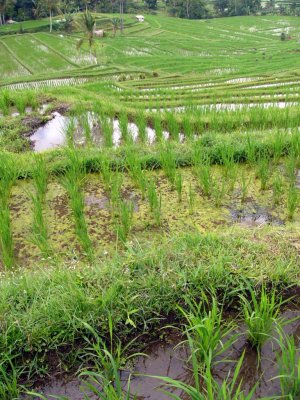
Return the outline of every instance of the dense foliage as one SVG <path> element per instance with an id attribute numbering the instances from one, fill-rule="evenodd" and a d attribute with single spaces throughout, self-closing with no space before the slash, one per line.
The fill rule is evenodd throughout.
<path id="1" fill-rule="evenodd" d="M 267 3 L 260 0 L 213 0 L 209 2 L 202 0 L 163 0 L 162 4 L 154 0 L 127 0 L 122 1 L 124 12 L 153 11 L 159 9 L 165 9 L 170 15 L 182 18 L 198 19 L 222 16 L 227 16 L 274 13 L 288 15 L 300 15 L 300 0 L 288 0 L 279 3 L 274 0 L 269 0 Z M 61 13 L 65 15 L 69 13 L 88 8 L 96 12 L 109 12 L 115 13 L 119 12 L 121 0 L 104 0 L 100 2 L 93 0 L 76 0 L 74 1 L 64 0 L 0 0 L 0 26 L 11 19 L 19 21 L 38 18 Z"/>

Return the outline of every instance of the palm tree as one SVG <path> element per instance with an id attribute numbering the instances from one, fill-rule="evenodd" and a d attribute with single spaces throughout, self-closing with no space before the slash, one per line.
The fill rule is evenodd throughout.
<path id="1" fill-rule="evenodd" d="M 115 37 L 117 29 L 120 24 L 120 19 L 118 18 L 112 18 L 110 21 L 113 28 L 113 36 Z"/>
<path id="2" fill-rule="evenodd" d="M 52 28 L 53 24 L 52 21 L 53 13 L 59 9 L 59 0 L 38 0 L 37 3 L 34 1 L 33 0 L 33 4 L 36 5 L 36 9 L 35 12 L 38 17 L 40 13 L 40 12 L 44 10 L 45 9 L 48 11 L 49 15 L 49 20 L 50 30 L 48 31 L 52 32 Z"/>
<path id="3" fill-rule="evenodd" d="M 85 32 L 85 37 L 79 40 L 77 46 L 77 50 L 81 47 L 85 40 L 89 41 L 88 42 L 90 53 L 90 57 L 92 62 L 92 48 L 94 44 L 94 30 L 96 21 L 95 19 L 90 12 L 86 10 L 83 14 L 81 22 L 81 26 L 82 26 Z"/>

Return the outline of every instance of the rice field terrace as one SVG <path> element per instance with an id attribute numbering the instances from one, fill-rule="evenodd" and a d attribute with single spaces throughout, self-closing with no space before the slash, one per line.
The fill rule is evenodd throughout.
<path id="1" fill-rule="evenodd" d="M 137 22 L 133 15 L 125 15 L 124 33 L 115 35 L 109 22 L 113 15 L 95 14 L 97 28 L 105 30 L 106 36 L 95 39 L 92 49 L 85 43 L 77 47 L 83 33 L 79 28 L 71 33 L 47 32 L 48 20 L 25 21 L 22 25 L 0 26 L 0 398 L 4 400 L 20 399 L 109 400 L 149 399 L 206 400 L 300 399 L 300 296 L 299 282 L 300 228 L 300 17 L 266 16 L 233 17 L 204 20 L 181 20 L 160 15 L 146 15 L 143 23 Z M 288 36 L 281 41 L 282 31 Z"/>

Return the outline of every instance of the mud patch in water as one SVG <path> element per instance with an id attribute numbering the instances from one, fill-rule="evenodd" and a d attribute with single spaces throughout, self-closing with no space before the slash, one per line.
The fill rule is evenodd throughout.
<path id="1" fill-rule="evenodd" d="M 249 202 L 251 203 L 246 203 L 242 206 L 238 206 L 234 205 L 230 209 L 231 218 L 233 222 L 245 227 L 256 227 L 267 225 L 283 225 L 284 221 L 271 214 L 268 208 L 261 206 L 253 202 Z"/>

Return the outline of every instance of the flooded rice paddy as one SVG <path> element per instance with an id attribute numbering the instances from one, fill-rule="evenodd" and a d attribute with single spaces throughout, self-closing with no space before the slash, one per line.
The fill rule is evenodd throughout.
<path id="1" fill-rule="evenodd" d="M 145 356 L 137 356 L 132 365 L 124 368 L 121 372 L 121 376 L 125 391 L 129 376 L 131 383 L 131 394 L 137 396 L 137 400 L 166 400 L 171 398 L 163 393 L 163 389 L 187 399 L 179 390 L 167 389 L 160 380 L 151 376 L 169 377 L 189 384 L 193 384 L 193 377 L 189 361 L 189 351 L 186 344 L 182 344 L 183 337 L 178 334 L 172 334 L 168 333 L 165 339 L 146 344 L 144 350 Z M 274 337 L 269 339 L 262 347 L 260 359 L 256 350 L 247 343 L 245 332 L 245 327 L 241 325 L 235 331 L 240 334 L 232 346 L 217 358 L 213 371 L 213 375 L 217 382 L 221 382 L 233 373 L 235 363 L 245 351 L 245 356 L 240 373 L 243 388 L 246 394 L 257 384 L 254 399 L 259 399 L 264 397 L 280 395 L 280 383 L 277 377 L 279 373 L 277 359 L 280 349 L 278 344 L 276 331 L 273 332 Z M 97 400 L 97 396 L 93 395 L 79 378 L 56 375 L 43 386 L 38 388 L 39 392 L 44 394 L 49 400 L 55 396 L 64 396 L 70 400 L 84 400 L 84 394 L 91 400 Z M 285 310 L 281 317 L 292 322 L 288 323 L 284 329 L 285 333 L 293 336 L 297 346 L 300 338 L 300 311 L 292 310 Z"/>
<path id="2" fill-rule="evenodd" d="M 145 178 L 154 180 L 157 192 L 161 200 L 161 225 L 157 226 L 150 208 L 148 200 L 136 186 L 129 173 L 113 173 L 112 180 L 121 179 L 120 198 L 133 206 L 132 226 L 128 240 L 150 241 L 162 235 L 188 231 L 193 232 L 222 231 L 231 227 L 245 229 L 253 228 L 258 229 L 268 226 L 279 227 L 289 222 L 286 216 L 286 203 L 284 191 L 278 205 L 274 206 L 272 189 L 270 185 L 264 192 L 260 188 L 260 183 L 253 171 L 246 166 L 240 166 L 241 171 L 248 174 L 251 180 L 246 199 L 242 201 L 237 177 L 234 191 L 224 193 L 220 205 L 216 207 L 215 198 L 204 196 L 191 168 L 186 168 L 181 171 L 182 177 L 182 191 L 180 200 L 176 190 L 168 180 L 163 170 L 149 171 L 144 171 Z M 84 211 L 88 232 L 93 244 L 96 254 L 100 256 L 107 250 L 114 248 L 117 238 L 114 215 L 114 209 L 110 194 L 106 191 L 102 176 L 96 173 L 87 175 L 84 180 L 83 193 Z M 46 221 L 49 241 L 55 254 L 64 258 L 69 258 L 81 253 L 79 244 L 77 243 L 72 212 L 67 194 L 59 178 L 52 178 L 48 184 L 44 211 L 47 216 Z M 30 197 L 33 187 L 31 181 L 21 181 L 13 187 L 10 203 L 12 229 L 16 256 L 20 264 L 36 262 L 39 258 L 37 249 L 30 239 L 33 214 Z M 222 168 L 216 166 L 211 168 L 215 176 L 222 180 Z M 296 213 L 292 223 L 295 227 L 299 226 L 299 213 Z"/>

